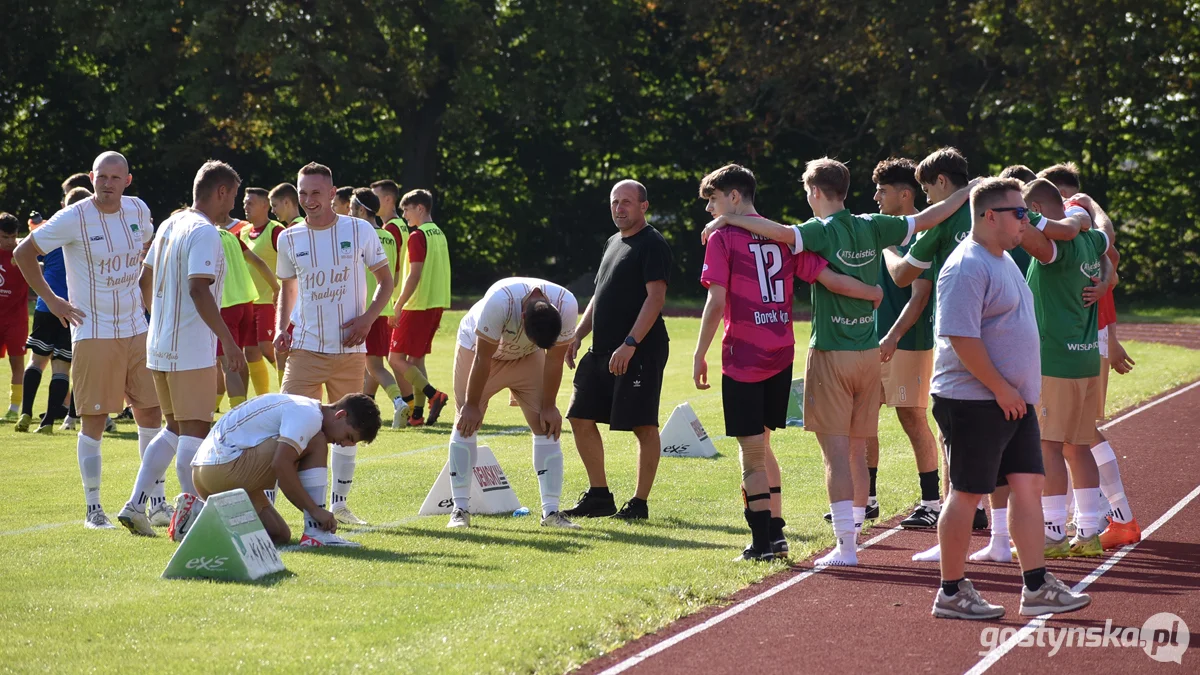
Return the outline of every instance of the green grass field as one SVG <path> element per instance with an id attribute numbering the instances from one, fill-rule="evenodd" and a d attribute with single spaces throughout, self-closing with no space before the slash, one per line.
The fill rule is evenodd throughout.
<path id="1" fill-rule="evenodd" d="M 82 526 L 83 505 L 73 432 L 43 437 L 0 429 L 1 561 L 5 599 L 0 605 L 0 662 L 13 671 L 128 671 L 170 668 L 210 671 L 339 671 L 368 667 L 390 672 L 561 672 L 727 595 L 782 568 L 782 564 L 736 564 L 729 561 L 747 541 L 738 488 L 740 473 L 734 440 L 722 438 L 719 392 L 696 392 L 690 379 L 690 358 L 699 320 L 671 318 L 672 352 L 663 395 L 662 421 L 676 404 L 690 400 L 722 452 L 715 460 L 664 458 L 651 499 L 649 522 L 583 521 L 583 531 L 543 531 L 535 517 L 476 517 L 469 531 L 447 531 L 444 517 L 417 518 L 417 510 L 445 460 L 448 423 L 431 430 L 383 431 L 375 444 L 361 448 L 352 501 L 356 513 L 382 528 L 346 535 L 363 543 L 363 549 L 283 552 L 289 573 L 262 585 L 159 580 L 175 546 L 164 536 L 153 540 L 131 537 L 125 530 L 89 531 Z M 801 559 L 830 544 L 820 455 L 813 436 L 791 428 L 776 435 L 774 445 L 784 471 L 784 509 L 794 558 Z M 1131 342 L 1127 347 L 1139 365 L 1132 375 L 1111 377 L 1110 413 L 1200 375 L 1200 351 Z M 482 442 L 494 449 L 523 503 L 537 512 L 537 483 L 530 466 L 531 444 L 517 409 L 507 407 L 503 395 L 494 399 Z M 913 459 L 894 416 L 885 410 L 881 421 L 882 460 L 878 494 L 886 516 L 907 510 L 919 495 Z M 127 423 L 104 440 L 104 507 L 113 518 L 128 497 L 138 464 L 135 428 Z M 606 434 L 610 483 L 620 501 L 632 496 L 635 456 L 632 434 Z M 453 328 L 462 313 L 446 316 L 429 368 L 436 384 L 449 385 Z M 567 504 L 587 485 L 569 431 L 564 437 Z M 281 510 L 297 531 L 300 515 L 287 504 Z M 797 324 L 797 343 L 807 344 L 808 325 Z M 565 382 L 558 403 L 565 410 L 571 386 Z M 719 348 L 710 349 L 710 369 L 717 370 Z M 177 488 L 173 471 L 168 472 L 168 496 Z M 805 351 L 797 352 L 796 373 L 802 373 Z M 45 385 L 36 410 L 44 410 Z"/>

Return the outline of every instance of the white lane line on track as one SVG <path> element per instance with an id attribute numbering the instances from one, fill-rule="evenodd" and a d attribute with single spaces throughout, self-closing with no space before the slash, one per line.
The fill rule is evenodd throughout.
<path id="1" fill-rule="evenodd" d="M 730 608 L 691 628 L 654 645 L 602 671 L 601 675 L 614 675 L 625 671 L 685 640 L 710 628 L 791 587 L 828 568 L 828 566 L 818 566 L 797 575 Z M 858 547 L 859 552 L 901 531 L 900 527 L 896 526 L 872 538 Z"/>
<path id="2" fill-rule="evenodd" d="M 1009 639 L 991 651 L 964 675 L 979 675 L 985 672 L 1007 654 L 1024 638 L 1043 626 L 1053 614 L 1043 614 L 1034 618 Z M 1101 577 L 1137 547 L 1140 542 L 1123 547 L 1074 586 L 1072 592 L 1081 592 Z M 1141 542 L 1145 541 L 1156 531 L 1200 495 L 1200 486 L 1198 486 L 1143 531 Z"/>
<path id="3" fill-rule="evenodd" d="M 615 675 L 631 668 L 651 657 L 738 614 L 766 599 L 812 576 L 825 568 L 815 567 L 759 594 L 747 599 L 702 623 L 637 653 L 601 672 L 601 675 Z M 1124 415 L 1104 425 L 1101 429 L 1107 429 L 1161 403 L 1200 386 L 1200 380 L 1177 391 L 1136 408 Z M 860 551 L 898 532 L 901 528 L 897 526 L 868 541 L 859 547 Z M 1044 617 L 1038 617 L 1005 644 L 1015 644 L 1026 631 L 1032 632 L 1035 623 L 1040 620 L 1044 623 Z M 1144 538 L 1168 520 L 1169 516 L 1165 514 L 1142 534 Z M 1131 545 L 1122 550 L 1110 560 L 1114 564 L 1137 545 Z M 1199 487 L 1184 500 L 1191 501 L 1200 491 Z M 1098 568 L 1094 574 L 1097 579 L 1107 568 L 1102 571 Z M 1182 502 L 1175 507 L 1180 509 L 1187 504 Z M 1001 652 L 999 647 L 988 656 Z M 974 675 L 977 671 L 973 669 L 967 675 Z M 1169 515 L 1179 512 L 1173 509 Z M 994 658 L 999 659 L 1002 653 Z"/>
<path id="4" fill-rule="evenodd" d="M 47 530 L 54 529 L 74 524 L 82 524 L 81 519 L 72 521 L 56 523 L 48 523 L 14 530 L 0 531 L 0 536 L 5 536 L 27 534 Z"/>

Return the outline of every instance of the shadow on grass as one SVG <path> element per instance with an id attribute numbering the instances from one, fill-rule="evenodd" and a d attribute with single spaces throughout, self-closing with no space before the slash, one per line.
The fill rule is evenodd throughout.
<path id="1" fill-rule="evenodd" d="M 571 539 L 557 538 L 527 538 L 527 533 L 506 531 L 509 536 L 500 536 L 481 532 L 479 528 L 448 530 L 432 530 L 407 527 L 377 529 L 376 532 L 395 536 L 420 537 L 442 541 L 463 541 L 472 543 L 502 546 L 531 548 L 536 550 L 553 553 L 569 553 L 591 548 L 588 544 Z M 539 535 L 547 534 L 542 531 Z M 570 533 L 575 534 L 577 530 Z"/>
<path id="2" fill-rule="evenodd" d="M 279 572 L 270 574 L 255 580 L 250 581 L 204 578 L 199 577 L 187 578 L 168 578 L 163 580 L 177 582 L 190 582 L 194 583 L 205 582 L 220 584 L 267 587 L 274 586 L 283 581 L 297 576 L 294 572 L 285 569 Z"/>
<path id="3" fill-rule="evenodd" d="M 479 564 L 465 561 L 469 556 L 453 553 L 409 553 L 377 548 L 353 547 L 315 547 L 302 552 L 306 555 L 334 557 L 360 561 L 417 564 L 432 564 L 441 567 L 450 567 L 482 570 L 486 571 L 500 569 L 496 566 Z"/>

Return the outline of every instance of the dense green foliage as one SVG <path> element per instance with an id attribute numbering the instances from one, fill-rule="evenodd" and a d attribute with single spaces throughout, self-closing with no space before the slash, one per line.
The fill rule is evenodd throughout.
<path id="1" fill-rule="evenodd" d="M 716 2 L 691 0 L 405 0 L 249 0 L 118 0 L 15 3 L 2 7 L 8 26 L 0 53 L 0 209 L 53 211 L 60 181 L 107 147 L 127 153 L 135 171 L 134 189 L 161 217 L 187 199 L 193 170 L 208 156 L 230 161 L 251 185 L 274 186 L 311 158 L 330 164 L 343 186 L 393 176 L 405 188 L 432 187 L 442 200 L 438 215 L 452 241 L 461 288 L 479 285 L 505 272 L 536 273 L 569 282 L 594 268 L 598 243 L 613 231 L 605 205 L 611 182 L 633 176 L 649 185 L 654 222 L 675 244 L 679 274 L 695 278 L 701 248 L 692 233 L 706 220 L 695 189 L 702 174 L 726 161 L 744 162 L 760 175 L 764 213 L 796 219 L 809 215 L 798 180 L 805 160 L 826 154 L 846 160 L 853 172 L 852 209 L 872 209 L 870 170 L 889 154 L 918 158 L 943 143 L 965 151 L 975 174 L 990 173 L 1012 162 L 1038 168 L 1071 158 L 1084 168 L 1084 189 L 1107 205 L 1124 230 L 1123 291 L 1155 294 L 1200 292 L 1200 180 L 1200 2 L 1185 0 L 1042 3 L 1025 0 Z"/>

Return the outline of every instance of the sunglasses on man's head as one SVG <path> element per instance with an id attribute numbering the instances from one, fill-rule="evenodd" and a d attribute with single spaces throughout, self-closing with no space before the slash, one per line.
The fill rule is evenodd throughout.
<path id="1" fill-rule="evenodd" d="M 1021 206 L 1023 207 L 996 207 L 987 210 L 998 212 L 1013 212 L 1014 216 L 1019 220 L 1023 220 L 1032 210 L 1027 207 Z M 979 214 L 980 218 L 986 215 L 986 211 Z"/>

